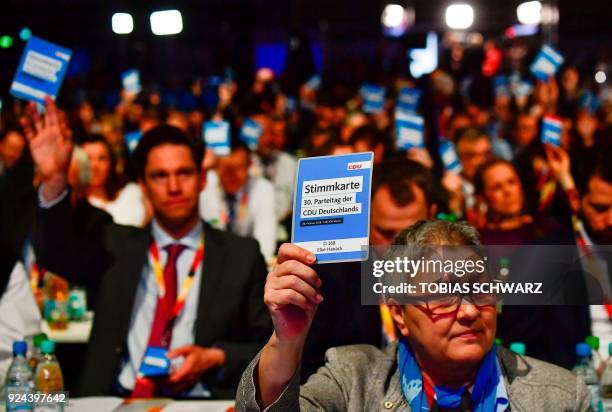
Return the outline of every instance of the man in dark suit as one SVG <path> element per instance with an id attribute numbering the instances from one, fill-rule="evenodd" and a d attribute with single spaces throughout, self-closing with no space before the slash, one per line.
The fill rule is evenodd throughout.
<path id="1" fill-rule="evenodd" d="M 97 309 L 81 380 L 79 396 L 118 394 L 135 397 L 164 396 L 200 396 L 233 397 L 240 375 L 250 360 L 264 344 L 271 330 L 271 322 L 261 297 L 265 281 L 266 267 L 256 242 L 212 229 L 198 218 L 198 196 L 205 184 L 205 173 L 201 168 L 202 148 L 195 146 L 183 132 L 171 126 L 159 126 L 144 134 L 134 154 L 141 186 L 153 206 L 154 216 L 152 223 L 144 229 L 121 226 L 108 222 L 85 234 L 76 226 L 69 200 L 69 189 L 66 179 L 72 148 L 71 134 L 52 101 L 48 100 L 44 120 L 31 110 L 29 119 L 22 119 L 31 152 L 42 179 L 34 240 L 37 256 L 42 265 L 67 277 L 98 289 Z M 152 378 L 145 367 L 156 364 L 152 349 L 166 351 L 173 364 L 167 376 Z"/>

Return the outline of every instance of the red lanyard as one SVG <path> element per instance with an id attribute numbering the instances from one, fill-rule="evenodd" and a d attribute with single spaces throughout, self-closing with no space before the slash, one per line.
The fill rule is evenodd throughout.
<path id="1" fill-rule="evenodd" d="M 192 285 L 194 275 L 204 257 L 204 232 L 202 231 L 201 241 L 196 253 L 189 272 L 183 283 L 181 290 L 175 302 L 174 308 L 170 311 L 168 310 L 173 317 L 176 317 L 181 312 L 190 289 Z M 153 269 L 155 276 L 155 278 L 162 301 L 166 291 L 163 270 L 160 261 L 159 254 L 159 250 L 154 240 L 152 239 L 149 250 Z"/>

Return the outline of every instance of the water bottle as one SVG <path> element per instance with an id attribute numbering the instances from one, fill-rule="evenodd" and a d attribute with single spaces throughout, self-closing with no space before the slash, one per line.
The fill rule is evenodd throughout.
<path id="1" fill-rule="evenodd" d="M 63 381 L 63 377 L 59 363 L 55 355 L 55 342 L 50 340 L 45 340 L 41 345 L 41 358 L 38 363 L 35 375 L 36 392 L 47 393 L 54 393 L 63 391 L 64 387 Z M 63 407 L 61 403 L 57 402 L 47 404 L 37 408 L 37 412 L 63 411 Z"/>
<path id="2" fill-rule="evenodd" d="M 33 396 L 34 391 L 32 371 L 25 356 L 27 351 L 27 345 L 25 341 L 17 341 L 13 343 L 13 360 L 8 371 L 5 384 L 6 412 L 19 411 L 33 411 L 33 402 L 28 402 L 27 395 Z M 20 399 L 13 399 L 15 395 L 19 395 Z"/>
<path id="3" fill-rule="evenodd" d="M 605 363 L 605 367 L 602 376 L 600 384 L 600 394 L 603 406 L 604 412 L 612 412 L 612 343 L 610 343 L 608 347 L 608 352 L 609 356 Z"/>
<path id="4" fill-rule="evenodd" d="M 578 361 L 572 370 L 576 375 L 582 377 L 590 391 L 592 396 L 591 405 L 594 411 L 601 411 L 602 407 L 599 396 L 599 383 L 597 374 L 591 362 L 591 348 L 587 343 L 581 342 L 576 345 L 576 354 L 579 360 Z"/>

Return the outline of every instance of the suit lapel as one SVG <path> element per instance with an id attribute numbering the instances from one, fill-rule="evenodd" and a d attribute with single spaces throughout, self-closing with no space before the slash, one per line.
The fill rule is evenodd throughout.
<path id="1" fill-rule="evenodd" d="M 123 246 L 122 260 L 120 264 L 121 270 L 121 289 L 118 295 L 121 301 L 117 302 L 118 306 L 127 309 L 122 312 L 121 324 L 126 336 L 135 303 L 137 288 L 142 276 L 143 269 L 148 259 L 148 248 L 151 237 L 151 229 L 150 224 L 142 230 L 135 231 L 128 241 Z"/>
<path id="2" fill-rule="evenodd" d="M 201 276 L 197 316 L 194 333 L 195 337 L 195 343 L 199 345 L 205 345 L 210 344 L 211 334 L 211 323 L 209 320 L 211 306 L 215 297 L 215 293 L 218 289 L 218 285 L 222 275 L 225 256 L 224 240 L 220 232 L 213 229 L 205 223 L 203 227 L 205 235 L 205 251 Z"/>

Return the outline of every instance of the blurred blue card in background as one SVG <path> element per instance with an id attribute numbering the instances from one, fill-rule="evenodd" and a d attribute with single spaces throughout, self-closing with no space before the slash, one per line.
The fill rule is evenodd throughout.
<path id="1" fill-rule="evenodd" d="M 203 131 L 203 135 L 206 147 L 211 149 L 216 156 L 225 156 L 229 155 L 231 150 L 230 145 L 230 124 L 226 121 L 208 121 L 204 123 Z"/>

